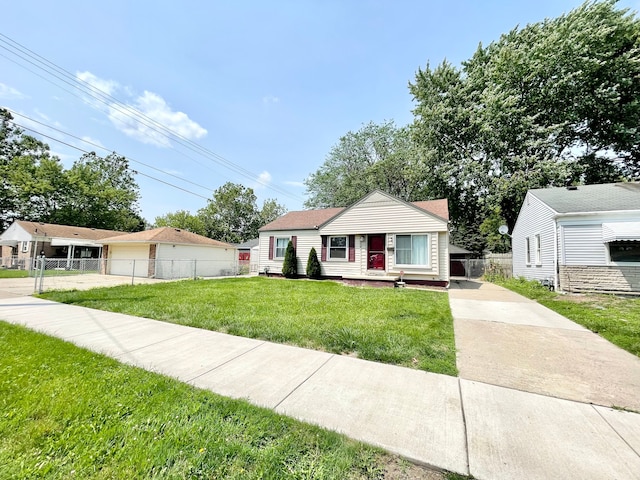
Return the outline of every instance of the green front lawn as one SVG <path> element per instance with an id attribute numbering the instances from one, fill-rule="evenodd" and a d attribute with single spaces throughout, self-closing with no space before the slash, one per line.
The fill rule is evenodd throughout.
<path id="1" fill-rule="evenodd" d="M 395 478 L 464 478 L 430 472 L 340 435 L 284 417 L 242 401 L 227 399 L 163 376 L 121 364 L 114 360 L 76 347 L 71 344 L 0 321 L 0 479 L 48 478 L 59 479 L 223 478 L 228 479 L 370 479 Z"/>
<path id="2" fill-rule="evenodd" d="M 0 279 L 5 278 L 24 278 L 28 277 L 28 271 L 24 270 L 12 269 L 1 268 L 0 271 Z"/>
<path id="3" fill-rule="evenodd" d="M 329 281 L 288 280 L 275 278 L 253 277 L 212 280 L 192 280 L 149 285 L 123 286 L 82 291 L 46 292 L 41 297 L 61 302 L 145 317 L 243 336 L 343 354 L 355 355 L 360 358 L 457 376 L 453 324 L 447 293 L 421 290 L 384 288 L 356 288 Z"/>
<path id="4" fill-rule="evenodd" d="M 635 355 L 640 356 L 640 298 L 598 294 L 560 294 L 550 291 L 538 282 L 521 279 L 508 279 L 495 282 L 547 307 L 590 330 L 599 334 L 611 342 Z"/>

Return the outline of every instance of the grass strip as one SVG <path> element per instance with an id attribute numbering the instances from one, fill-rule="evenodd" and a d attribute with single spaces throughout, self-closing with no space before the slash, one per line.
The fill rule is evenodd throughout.
<path id="1" fill-rule="evenodd" d="M 503 280 L 495 280 L 496 283 L 524 296 L 530 298 L 573 321 L 598 334 L 619 347 L 635 355 L 640 357 L 640 298 L 619 296 L 607 294 L 561 294 L 550 291 L 538 282 L 514 278 Z"/>
<path id="2" fill-rule="evenodd" d="M 453 322 L 446 293 L 422 290 L 361 287 L 351 287 L 329 281 L 310 281 L 253 277 L 212 280 L 190 280 L 149 285 L 122 286 L 81 291 L 55 291 L 43 293 L 40 297 L 60 302 L 150 318 L 247 337 L 354 356 L 364 359 L 457 376 Z"/>
<path id="3" fill-rule="evenodd" d="M 374 448 L 329 431 L 288 418 L 238 400 L 227 399 L 163 376 L 121 364 L 104 356 L 87 351 L 60 340 L 0 321 L 0 479 L 46 478 L 51 479 L 173 478 L 278 479 L 361 479 L 408 478 L 451 479 L 464 477 L 424 470 Z"/>

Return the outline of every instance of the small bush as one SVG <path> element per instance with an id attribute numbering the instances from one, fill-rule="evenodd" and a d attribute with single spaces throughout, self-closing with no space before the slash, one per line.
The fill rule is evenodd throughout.
<path id="1" fill-rule="evenodd" d="M 321 266 L 317 256 L 316 250 L 312 246 L 309 256 L 306 269 L 306 273 L 307 277 L 314 279 L 320 278 L 321 274 Z"/>
<path id="2" fill-rule="evenodd" d="M 282 273 L 286 278 L 297 278 L 297 260 L 293 243 L 289 240 L 287 247 L 283 264 Z"/>

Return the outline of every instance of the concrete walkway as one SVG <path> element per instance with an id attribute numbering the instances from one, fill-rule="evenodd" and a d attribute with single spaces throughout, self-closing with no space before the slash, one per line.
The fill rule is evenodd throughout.
<path id="1" fill-rule="evenodd" d="M 241 398 L 284 414 L 342 432 L 349 436 L 384 448 L 420 463 L 484 479 L 640 479 L 640 415 L 584 403 L 565 400 L 462 378 L 457 378 L 239 337 L 125 315 L 60 304 L 30 297 L 0 298 L 0 319 L 61 338 L 77 345 L 230 397 Z M 453 311 L 460 311 L 452 299 Z"/>

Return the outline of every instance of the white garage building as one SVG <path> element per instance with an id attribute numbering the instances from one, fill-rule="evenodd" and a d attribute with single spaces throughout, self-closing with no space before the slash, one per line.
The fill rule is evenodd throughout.
<path id="1" fill-rule="evenodd" d="M 180 229 L 169 227 L 160 228 L 102 239 L 105 274 L 166 279 L 223 276 L 235 274 L 237 266 L 237 251 L 233 245 L 215 240 Z"/>

